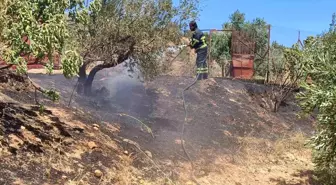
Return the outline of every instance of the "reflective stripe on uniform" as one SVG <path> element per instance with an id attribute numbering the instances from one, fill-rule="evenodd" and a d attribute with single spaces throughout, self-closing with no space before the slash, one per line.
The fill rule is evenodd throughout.
<path id="1" fill-rule="evenodd" d="M 205 68 L 197 68 L 197 74 L 202 73 L 208 73 L 208 68 L 207 67 Z"/>
<path id="2" fill-rule="evenodd" d="M 198 40 L 193 38 L 191 44 L 193 46 L 201 41 Z"/>
<path id="3" fill-rule="evenodd" d="M 200 48 L 201 49 L 208 47 L 207 46 L 207 44 L 203 44 L 203 45 L 196 49 L 197 52 Z"/>
<path id="4" fill-rule="evenodd" d="M 201 40 L 205 45 L 206 43 L 206 38 L 207 37 L 203 36 L 202 35 Z"/>

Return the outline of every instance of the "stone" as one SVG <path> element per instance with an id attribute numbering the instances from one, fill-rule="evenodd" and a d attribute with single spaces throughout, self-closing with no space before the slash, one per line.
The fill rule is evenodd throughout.
<path id="1" fill-rule="evenodd" d="M 97 127 L 93 127 L 94 130 L 99 130 L 99 128 Z"/>
<path id="2" fill-rule="evenodd" d="M 95 176 L 99 178 L 103 176 L 103 173 L 99 170 L 95 170 L 94 173 Z"/>
<path id="3" fill-rule="evenodd" d="M 36 139 L 35 137 L 36 142 L 41 143 L 43 141 L 41 139 L 36 137 Z"/>
<path id="4" fill-rule="evenodd" d="M 96 143 L 92 141 L 88 142 L 87 144 L 90 149 L 94 149 L 98 147 Z"/>
<path id="5" fill-rule="evenodd" d="M 11 134 L 7 137 L 9 137 L 9 146 L 16 149 L 19 149 L 21 145 L 25 144 L 24 143 L 22 140 L 15 135 L 13 134 Z"/>
<path id="6" fill-rule="evenodd" d="M 125 155 L 128 155 L 129 153 L 126 149 L 124 152 Z"/>
<path id="7" fill-rule="evenodd" d="M 98 124 L 94 124 L 91 126 L 99 128 L 100 126 Z"/>
<path id="8" fill-rule="evenodd" d="M 150 158 L 152 158 L 153 157 L 151 152 L 149 151 L 145 151 L 145 154 Z"/>

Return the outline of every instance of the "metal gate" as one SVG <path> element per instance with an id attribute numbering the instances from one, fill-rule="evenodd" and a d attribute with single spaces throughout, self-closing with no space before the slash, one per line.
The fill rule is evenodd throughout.
<path id="1" fill-rule="evenodd" d="M 251 79 L 253 77 L 254 71 L 254 64 L 255 52 L 254 54 L 256 42 L 254 40 L 250 35 L 243 31 L 232 30 L 231 52 L 232 60 L 231 67 L 232 65 L 231 72 L 231 76 L 235 78 Z"/>

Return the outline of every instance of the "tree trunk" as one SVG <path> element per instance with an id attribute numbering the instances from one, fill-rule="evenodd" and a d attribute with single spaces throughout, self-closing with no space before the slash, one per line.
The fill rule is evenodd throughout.
<path id="1" fill-rule="evenodd" d="M 87 78 L 86 70 L 86 66 L 84 63 L 84 65 L 80 67 L 79 72 L 78 85 L 76 90 L 78 94 L 82 94 L 84 89 L 84 85 Z"/>
<path id="2" fill-rule="evenodd" d="M 103 69 L 103 67 L 99 66 L 95 66 L 90 72 L 88 76 L 85 81 L 84 86 L 84 94 L 89 96 L 92 95 L 92 83 L 97 72 Z"/>
<path id="3" fill-rule="evenodd" d="M 224 62 L 221 62 L 221 67 L 222 77 L 224 78 L 225 77 L 224 70 Z"/>
<path id="4" fill-rule="evenodd" d="M 277 100 L 276 102 L 275 100 L 273 110 L 274 113 L 278 112 L 278 109 L 280 104 Z"/>

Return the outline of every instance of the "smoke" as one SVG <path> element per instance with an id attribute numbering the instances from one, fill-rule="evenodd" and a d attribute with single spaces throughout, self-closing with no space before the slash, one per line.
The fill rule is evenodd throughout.
<path id="1" fill-rule="evenodd" d="M 109 90 L 111 98 L 112 97 L 114 97 L 121 92 L 127 94 L 130 93 L 126 91 L 128 91 L 135 87 L 143 86 L 142 80 L 138 78 L 139 74 L 138 75 L 139 72 L 134 69 L 134 65 L 130 72 L 130 64 L 126 62 L 126 65 L 119 65 L 113 68 L 105 69 L 100 72 L 102 74 L 96 79 L 101 82 L 98 84 L 100 84 Z"/>

